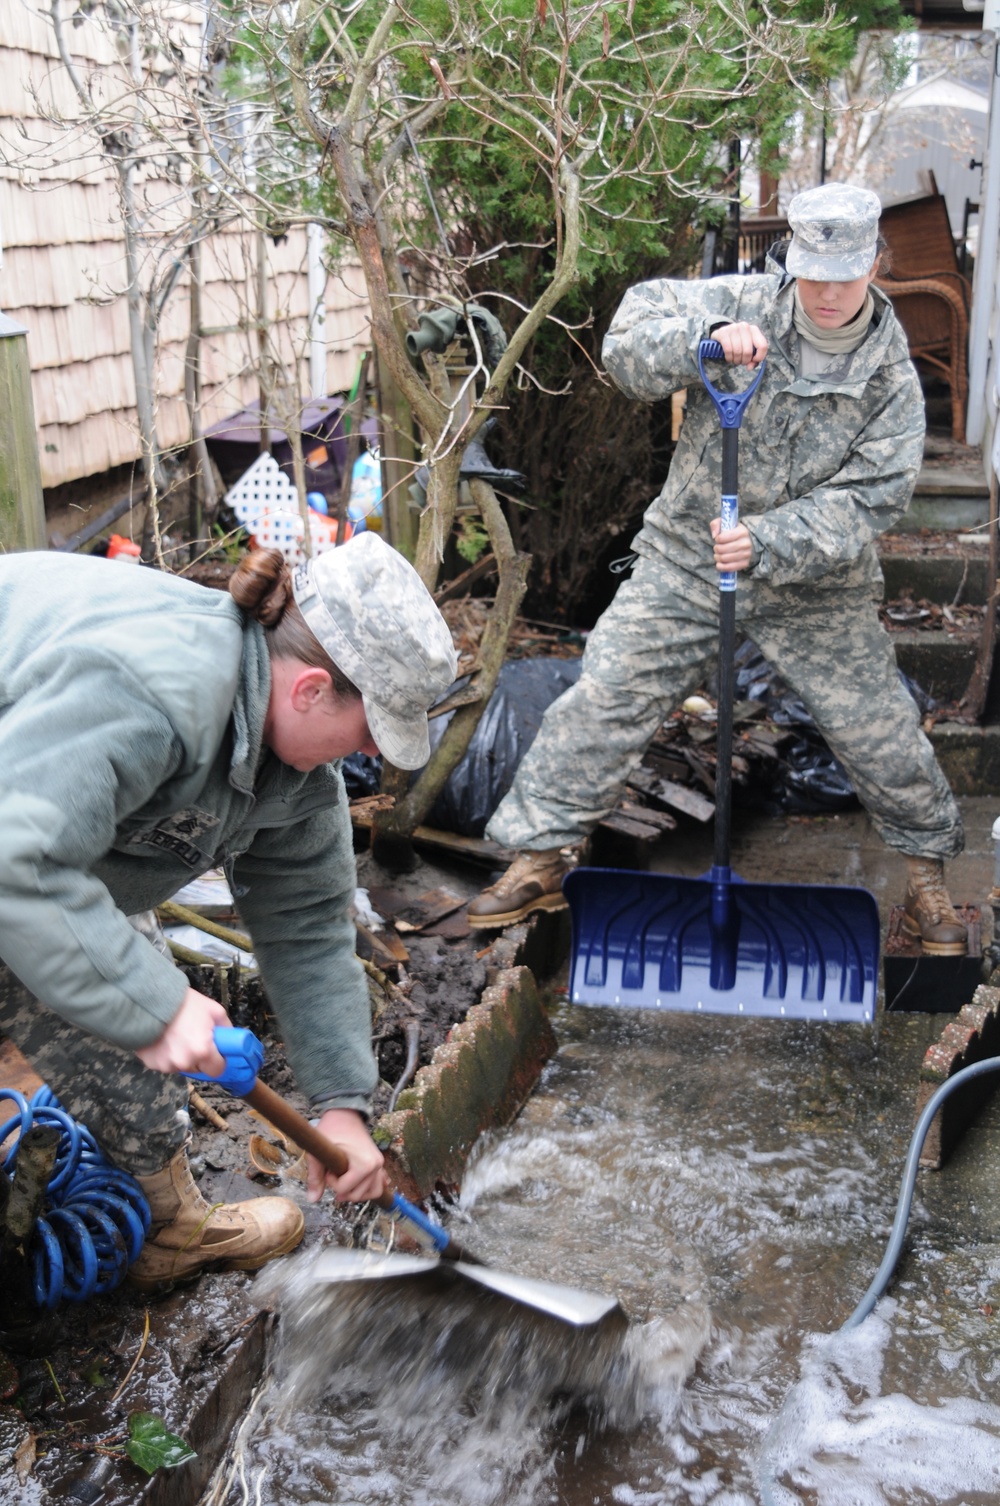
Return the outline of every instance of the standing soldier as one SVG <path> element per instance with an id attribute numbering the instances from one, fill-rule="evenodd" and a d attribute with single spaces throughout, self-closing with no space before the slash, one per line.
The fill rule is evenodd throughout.
<path id="1" fill-rule="evenodd" d="M 504 926 L 536 910 L 562 907 L 561 881 L 594 826 L 607 814 L 663 719 L 702 679 L 714 656 L 718 633 L 718 571 L 741 571 L 737 622 L 802 698 L 887 845 L 906 856 L 905 926 L 930 954 L 964 953 L 967 936 L 945 889 L 942 861 L 962 850 L 963 834 L 956 802 L 919 724 L 917 707 L 899 680 L 893 647 L 876 614 L 884 589 L 874 541 L 900 519 L 908 504 L 922 459 L 925 409 L 906 339 L 888 301 L 872 283 L 880 267 L 879 198 L 867 190 L 832 183 L 799 193 L 789 207 L 792 241 L 773 250 L 766 275 L 646 282 L 628 292 L 604 340 L 603 362 L 619 388 L 646 403 L 689 388 L 686 418 L 666 482 L 635 541 L 636 566 L 589 638 L 579 681 L 551 706 L 510 790 L 486 828 L 493 839 L 521 853 L 505 874 L 469 906 L 471 925 Z M 724 534 L 717 514 L 722 436 L 696 364 L 699 342 L 711 336 L 721 344 L 728 364 L 753 370 L 767 357 L 764 376 L 743 423 L 742 522 Z M 733 372 L 720 385 L 736 390 Z"/>

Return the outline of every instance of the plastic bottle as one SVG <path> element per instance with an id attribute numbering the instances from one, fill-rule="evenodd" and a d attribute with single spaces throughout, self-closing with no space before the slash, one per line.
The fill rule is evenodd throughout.
<path id="1" fill-rule="evenodd" d="M 375 532 L 382 532 L 382 501 L 381 470 L 378 452 L 367 450 L 358 456 L 352 471 L 351 495 L 348 510 L 348 517 L 357 532 L 368 530 Z"/>

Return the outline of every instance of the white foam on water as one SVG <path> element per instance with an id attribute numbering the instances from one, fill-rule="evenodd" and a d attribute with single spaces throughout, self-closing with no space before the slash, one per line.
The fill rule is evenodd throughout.
<path id="1" fill-rule="evenodd" d="M 800 1379 L 789 1393 L 761 1452 L 760 1482 L 765 1506 L 797 1506 L 803 1498 L 818 1506 L 909 1506 L 913 1503 L 991 1502 L 1000 1497 L 1000 1405 L 968 1396 L 940 1394 L 940 1381 L 932 1406 L 899 1393 L 882 1394 L 881 1382 L 887 1347 L 895 1340 L 892 1323 L 897 1303 L 889 1300 L 855 1330 L 814 1339 L 803 1346 Z"/>

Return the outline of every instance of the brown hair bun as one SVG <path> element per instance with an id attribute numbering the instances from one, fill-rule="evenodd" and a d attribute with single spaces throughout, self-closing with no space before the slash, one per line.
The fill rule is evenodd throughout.
<path id="1" fill-rule="evenodd" d="M 291 576 L 281 552 L 275 549 L 254 549 L 243 557 L 230 580 L 229 590 L 237 604 L 265 627 L 274 627 L 280 622 L 288 606 L 294 603 Z"/>

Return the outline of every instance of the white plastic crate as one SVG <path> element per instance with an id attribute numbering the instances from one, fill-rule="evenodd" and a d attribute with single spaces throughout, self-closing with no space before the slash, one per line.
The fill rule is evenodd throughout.
<path id="1" fill-rule="evenodd" d="M 259 547 L 279 549 L 290 565 L 300 563 L 306 558 L 301 546 L 304 533 L 303 521 L 299 512 L 291 513 L 281 508 L 270 511 L 261 511 L 255 519 L 247 519 L 245 525 Z M 314 514 L 310 519 L 311 550 L 314 555 L 336 547 L 336 522 Z"/>
<path id="2" fill-rule="evenodd" d="M 281 510 L 296 512 L 298 507 L 296 490 L 269 453 L 261 453 L 226 495 L 225 500 L 242 524 L 247 524 L 252 516 L 256 518 L 262 511 Z"/>

